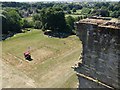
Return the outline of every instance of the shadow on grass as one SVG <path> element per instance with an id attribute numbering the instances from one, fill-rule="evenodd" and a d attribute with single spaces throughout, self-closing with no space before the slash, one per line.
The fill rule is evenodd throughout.
<path id="1" fill-rule="evenodd" d="M 47 36 L 53 38 L 51 37 L 60 38 L 66 38 L 74 34 L 70 33 L 64 32 L 57 32 L 49 31 L 45 31 L 44 34 L 47 35 Z"/>
<path id="2" fill-rule="evenodd" d="M 1 34 L 0 41 L 3 41 L 12 37 L 17 34 L 21 33 L 25 33 L 31 30 L 29 29 L 26 30 L 17 32 L 11 32 L 3 34 L 4 33 Z"/>
<path id="3" fill-rule="evenodd" d="M 44 31 L 44 35 L 48 35 L 46 36 L 53 38 L 51 37 L 60 38 L 66 38 L 72 35 L 76 35 L 73 33 L 68 32 L 70 33 L 66 32 L 64 32 L 52 31 L 48 30 L 50 31 Z M 17 32 L 11 32 L 6 34 L 2 34 L 0 38 L 0 41 L 3 41 L 12 37 L 17 34 L 22 33 L 26 33 L 27 30 L 27 32 L 31 30 L 27 29 L 25 32 L 25 30 L 20 32 L 15 33 Z"/>

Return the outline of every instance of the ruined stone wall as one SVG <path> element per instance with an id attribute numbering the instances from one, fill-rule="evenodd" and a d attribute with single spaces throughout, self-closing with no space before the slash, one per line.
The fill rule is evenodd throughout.
<path id="1" fill-rule="evenodd" d="M 77 33 L 79 37 L 83 44 L 82 61 L 82 66 L 81 66 L 77 69 L 77 73 L 78 72 L 91 77 L 99 80 L 104 83 L 113 87 L 114 88 L 120 88 L 120 86 L 118 78 L 120 78 L 119 70 L 120 60 L 120 30 L 109 29 L 105 28 L 101 28 L 96 25 L 80 23 L 78 23 L 76 24 L 78 32 Z M 79 87 L 82 88 L 101 88 L 99 87 L 103 88 L 104 86 L 96 84 L 95 82 L 92 82 L 84 78 L 80 77 L 79 78 Z"/>

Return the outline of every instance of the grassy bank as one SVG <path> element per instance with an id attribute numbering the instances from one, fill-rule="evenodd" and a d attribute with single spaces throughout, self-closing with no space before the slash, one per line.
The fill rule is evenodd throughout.
<path id="1" fill-rule="evenodd" d="M 6 77 L 3 78 L 3 83 L 4 81 L 3 87 L 8 87 L 8 86 L 12 87 L 16 87 L 17 85 L 16 84 L 15 78 L 19 78 L 18 77 L 23 80 L 21 80 L 22 84 L 18 85 L 20 87 L 25 87 L 23 84 L 26 83 L 25 80 L 27 78 L 22 79 L 22 75 L 24 77 L 23 75 L 27 75 L 27 77 L 31 80 L 33 80 L 32 87 L 55 87 L 63 88 L 61 87 L 71 88 L 75 87 L 78 81 L 76 80 L 74 72 L 71 68 L 72 65 L 79 59 L 81 50 L 81 43 L 77 37 L 73 35 L 66 38 L 60 38 L 62 39 L 52 37 L 52 38 L 46 35 L 45 36 L 41 30 L 32 30 L 32 31 L 25 33 L 17 34 L 14 36 L 2 42 L 3 49 L 2 53 L 3 61 L 5 64 L 3 67 L 10 65 L 9 66 L 8 68 L 12 67 L 13 69 L 10 74 L 7 68 L 4 71 L 4 75 L 7 76 L 8 74 L 12 77 L 14 73 L 12 73 L 12 71 L 16 72 L 16 70 L 18 70 L 17 72 L 23 73 L 24 74 L 15 73 L 15 76 L 12 83 L 7 83 L 11 81 L 11 78 Z M 26 51 L 28 47 L 30 47 L 31 53 L 32 58 L 33 60 L 29 62 L 25 61 L 24 57 L 23 56 L 24 51 Z M 29 85 L 27 86 L 27 84 L 26 87 L 31 87 Z M 14 82 L 14 86 L 13 84 Z"/>

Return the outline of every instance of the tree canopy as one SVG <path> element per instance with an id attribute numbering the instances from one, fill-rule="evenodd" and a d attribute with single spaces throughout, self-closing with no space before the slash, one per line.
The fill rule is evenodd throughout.
<path id="1" fill-rule="evenodd" d="M 33 18 L 33 20 L 38 21 L 40 21 L 38 22 L 42 25 L 40 25 L 43 30 L 49 29 L 55 31 L 65 31 L 66 24 L 65 19 L 65 15 L 63 11 L 61 10 L 63 9 L 57 8 L 45 8 L 41 10 L 39 14 L 35 15 Z"/>
<path id="2" fill-rule="evenodd" d="M 2 28 L 3 32 L 2 30 L 3 33 L 8 33 L 9 31 L 14 32 L 20 32 L 21 30 L 20 31 L 21 27 L 21 23 L 20 22 L 21 18 L 17 11 L 14 9 L 8 9 L 2 12 L 3 17 L 2 15 Z"/>
<path id="3" fill-rule="evenodd" d="M 75 19 L 76 15 L 78 17 L 77 21 L 78 20 L 92 16 L 96 15 L 99 16 L 108 17 L 119 18 L 120 16 L 120 2 L 76 2 L 69 3 L 67 2 L 51 2 L 43 3 L 45 2 L 29 3 L 11 2 L 2 2 L 3 11 L 1 17 L 2 17 L 2 21 L 3 33 L 14 32 L 21 32 L 21 28 L 29 28 L 33 27 L 39 29 L 46 30 L 48 29 L 52 31 L 67 32 L 72 32 L 71 28 L 72 29 L 74 29 L 74 22 L 76 21 Z M 28 21 L 30 20 L 26 19 L 28 17 L 32 17 L 33 19 L 33 21 Z M 69 16 L 69 15 L 74 16 L 72 17 Z M 65 16 L 66 14 L 66 18 Z M 68 15 L 69 17 L 67 17 Z"/>

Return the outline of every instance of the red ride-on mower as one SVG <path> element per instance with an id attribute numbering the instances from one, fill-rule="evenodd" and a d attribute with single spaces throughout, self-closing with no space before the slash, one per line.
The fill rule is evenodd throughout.
<path id="1" fill-rule="evenodd" d="M 30 52 L 28 51 L 24 53 L 24 55 L 25 59 L 31 61 L 32 60 L 31 57 Z"/>

